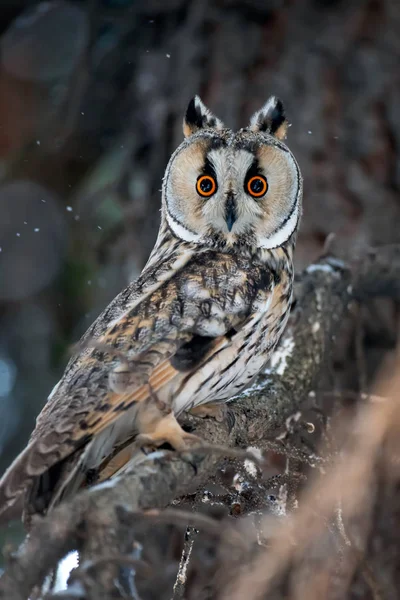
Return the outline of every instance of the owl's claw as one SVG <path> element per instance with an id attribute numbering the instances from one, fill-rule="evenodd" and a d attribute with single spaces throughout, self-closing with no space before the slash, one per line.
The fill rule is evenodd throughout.
<path id="1" fill-rule="evenodd" d="M 151 430 L 140 433 L 135 440 L 136 445 L 140 447 L 158 447 L 167 442 L 175 450 L 180 452 L 188 450 L 202 443 L 199 437 L 184 431 L 177 421 L 173 412 L 171 412 L 163 417 L 155 424 Z"/>
<path id="2" fill-rule="evenodd" d="M 96 483 L 100 483 L 105 480 L 113 476 L 120 474 L 131 462 L 140 447 L 148 455 L 166 442 L 175 450 L 183 453 L 202 445 L 202 441 L 199 437 L 184 431 L 179 424 L 171 409 L 166 413 L 167 408 L 160 409 L 160 404 L 153 401 L 154 399 L 148 403 L 139 405 L 142 411 L 137 422 L 139 433 L 127 446 L 123 448 L 110 460 L 105 463 L 99 471 L 99 477 Z"/>

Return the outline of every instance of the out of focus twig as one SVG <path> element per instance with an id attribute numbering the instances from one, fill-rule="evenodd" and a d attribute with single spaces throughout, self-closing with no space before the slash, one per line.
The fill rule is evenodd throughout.
<path id="1" fill-rule="evenodd" d="M 259 555 L 250 569 L 232 581 L 221 597 L 222 599 L 239 600 L 245 597 L 249 600 L 259 600 L 265 597 L 291 562 L 306 552 L 319 536 L 323 535 L 328 520 L 332 519 L 337 509 L 338 495 L 340 495 L 341 526 L 344 530 L 343 519 L 350 520 L 357 514 L 368 513 L 373 503 L 374 475 L 376 464 L 385 439 L 390 429 L 396 431 L 400 416 L 400 406 L 398 400 L 398 391 L 400 387 L 400 356 L 398 366 L 390 380 L 382 382 L 378 390 L 388 401 L 381 403 L 374 402 L 365 405 L 361 408 L 353 430 L 354 437 L 349 440 L 338 459 L 325 477 L 317 479 L 314 484 L 308 487 L 300 499 L 300 507 L 281 527 L 277 536 L 271 541 L 267 550 Z M 302 588 L 303 597 L 312 598 L 316 597 L 313 592 L 321 573 L 321 563 L 319 568 L 308 580 L 306 586 Z M 342 534 L 345 544 L 351 546 L 346 534 Z M 322 570 L 328 574 L 328 568 Z"/>

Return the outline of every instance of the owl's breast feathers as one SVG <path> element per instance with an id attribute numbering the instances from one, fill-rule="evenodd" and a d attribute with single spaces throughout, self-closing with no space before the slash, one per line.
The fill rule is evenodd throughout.
<path id="1" fill-rule="evenodd" d="M 268 336 L 265 325 L 275 332 L 286 314 L 291 292 L 291 260 L 279 250 L 270 252 L 270 261 L 222 253 L 211 250 L 195 250 L 188 246 L 183 251 L 170 253 L 163 261 L 151 262 L 136 283 L 132 284 L 111 303 L 84 337 L 83 349 L 69 364 L 64 375 L 39 416 L 28 446 L 7 471 L 0 482 L 0 512 L 12 505 L 18 496 L 47 473 L 71 455 L 82 454 L 84 447 L 98 439 L 105 430 L 115 432 L 106 443 L 102 441 L 95 457 L 91 459 L 94 463 L 104 459 L 114 447 L 141 430 L 129 409 L 148 404 L 155 396 L 173 405 L 175 391 L 185 392 L 184 383 L 197 372 L 206 371 L 205 365 L 213 364 L 214 356 L 224 356 L 234 340 L 241 336 L 251 340 L 251 331 L 263 324 L 262 335 Z M 192 396 L 182 410 L 197 403 Z M 219 377 L 222 366 L 214 375 Z M 269 321 L 264 319 L 269 310 Z"/>

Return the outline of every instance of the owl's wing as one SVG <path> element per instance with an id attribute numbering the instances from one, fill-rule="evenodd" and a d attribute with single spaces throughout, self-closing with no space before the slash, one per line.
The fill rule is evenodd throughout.
<path id="1" fill-rule="evenodd" d="M 209 251 L 190 254 L 173 267 L 160 269 L 156 280 L 153 271 L 139 283 L 142 291 L 133 301 L 125 303 L 125 309 L 105 328 L 98 323 L 92 348 L 90 338 L 86 336 L 87 348 L 70 365 L 39 417 L 29 445 L 10 467 L 0 482 L 0 511 L 11 505 L 33 479 L 38 478 L 98 436 L 106 428 L 122 419 L 130 407 L 146 400 L 184 370 L 196 369 L 197 364 L 207 355 L 229 342 L 231 332 L 239 329 L 251 316 L 254 301 L 261 290 L 266 291 L 273 285 L 271 275 L 259 267 L 250 268 L 247 261 L 242 265 L 234 257 Z"/>

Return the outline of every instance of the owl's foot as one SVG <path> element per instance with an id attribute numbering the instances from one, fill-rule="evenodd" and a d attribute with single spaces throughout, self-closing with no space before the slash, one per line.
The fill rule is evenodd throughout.
<path id="1" fill-rule="evenodd" d="M 154 447 L 158 447 L 166 443 L 170 444 L 176 451 L 183 451 L 191 449 L 196 445 L 201 445 L 202 441 L 199 437 L 184 431 L 176 419 L 172 411 L 155 423 L 153 422 L 151 428 L 143 427 L 141 433 L 136 437 L 135 441 L 136 445 L 142 447 L 147 446 Z"/>
<path id="2" fill-rule="evenodd" d="M 176 451 L 183 452 L 202 445 L 202 441 L 199 437 L 184 431 L 177 421 L 172 411 L 165 415 L 165 410 L 161 411 L 155 403 L 152 402 L 150 410 L 144 411 L 140 418 L 139 425 L 141 433 L 136 436 L 133 441 L 123 448 L 100 468 L 99 478 L 95 483 L 99 483 L 113 476 L 120 474 L 127 466 L 135 455 L 139 448 L 142 448 L 147 454 L 153 451 L 165 443 L 169 443 Z"/>
<path id="3" fill-rule="evenodd" d="M 193 415 L 202 418 L 208 417 L 213 418 L 218 422 L 224 422 L 228 417 L 228 408 L 226 404 L 222 403 L 207 403 L 209 404 L 200 405 L 193 408 L 188 412 Z"/>

